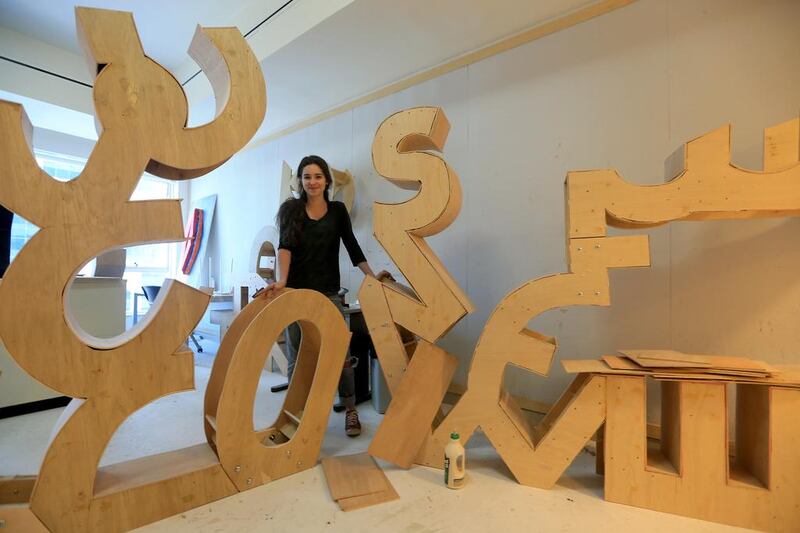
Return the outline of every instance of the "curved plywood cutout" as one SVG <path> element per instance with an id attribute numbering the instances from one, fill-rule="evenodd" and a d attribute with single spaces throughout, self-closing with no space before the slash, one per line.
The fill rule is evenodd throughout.
<path id="1" fill-rule="evenodd" d="M 256 299 L 256 307 L 240 335 L 227 364 L 227 369 L 215 413 L 213 438 L 221 464 L 240 491 L 313 467 L 316 463 L 349 341 L 350 334 L 340 313 L 328 299 L 313 290 L 286 290 L 264 305 L 264 299 Z M 253 429 L 253 405 L 260 375 L 273 340 L 290 324 L 296 321 L 301 324 L 303 335 L 297 365 L 282 412 L 275 424 L 276 429 L 286 422 L 286 411 L 297 416 L 302 409 L 302 418 L 287 443 L 276 444 Z"/>
<path id="2" fill-rule="evenodd" d="M 79 267 L 89 259 L 114 246 L 146 242 L 157 235 L 161 237 L 152 240 L 169 240 L 168 229 L 172 226 L 181 234 L 179 202 L 166 201 L 162 207 L 156 202 L 138 202 L 121 206 L 115 218 L 123 221 L 112 226 L 112 217 L 107 215 L 107 226 L 98 227 L 93 224 L 43 227 L 24 247 L 6 273 L 0 291 L 0 302 L 7 302 L 0 309 L 0 334 L 8 351 L 23 369 L 45 385 L 69 396 L 86 398 L 113 390 L 111 384 L 123 379 L 138 367 L 145 368 L 150 360 L 175 352 L 183 343 L 202 316 L 210 296 L 177 282 L 168 283 L 164 309 L 175 315 L 161 313 L 144 326 L 141 334 L 112 350 L 97 350 L 86 344 L 92 340 L 79 338 L 65 320 L 65 306 L 63 295 Z M 62 202 L 80 210 L 83 198 L 77 195 L 62 195 Z M 174 207 L 175 218 L 171 224 L 162 215 L 163 207 Z M 158 232 L 139 222 L 145 218 L 162 225 Z M 41 331 L 46 323 L 46 334 L 33 336 L 30 332 Z M 143 350 L 156 350 L 146 355 L 140 355 Z M 93 210 L 87 210 L 90 217 Z"/>
<path id="3" fill-rule="evenodd" d="M 282 202 L 290 198 L 299 198 L 300 193 L 297 189 L 297 181 L 292 169 L 285 160 L 283 161 L 282 166 L 280 191 L 279 194 L 279 200 Z"/>
<path id="4" fill-rule="evenodd" d="M 794 120 L 765 131 L 765 173 L 747 172 L 736 168 L 729 163 L 729 133 L 727 129 L 717 130 L 686 145 L 684 169 L 680 177 L 660 186 L 636 186 L 622 182 L 613 171 L 592 171 L 569 174 L 567 185 L 568 249 L 569 272 L 533 280 L 508 295 L 493 312 L 476 347 L 469 374 L 467 391 L 427 441 L 417 459 L 422 464 L 441 467 L 441 452 L 454 429 L 467 441 L 480 425 L 520 483 L 548 488 L 553 485 L 568 464 L 556 460 L 540 462 L 540 455 L 546 459 L 554 452 L 537 444 L 551 438 L 563 441 L 565 435 L 590 435 L 604 420 L 592 407 L 603 403 L 598 387 L 577 379 L 540 426 L 529 430 L 516 423 L 522 416 L 518 407 L 507 401 L 502 382 L 505 366 L 511 364 L 547 376 L 556 346 L 555 340 L 526 328 L 525 324 L 546 310 L 573 305 L 610 305 L 608 268 L 650 266 L 647 236 L 605 237 L 606 224 L 628 227 L 646 227 L 676 220 L 789 216 L 800 214 L 800 167 L 797 163 L 800 146 L 800 120 Z M 579 420 L 563 414 L 567 405 L 593 414 Z M 572 458 L 579 450 L 579 438 L 558 452 Z"/>
<path id="5" fill-rule="evenodd" d="M 75 270 L 63 294 L 63 308 L 64 320 L 77 338 L 85 345 L 95 350 L 112 350 L 120 347 L 132 341 L 149 328 L 153 320 L 159 313 L 165 301 L 169 298 L 170 290 L 173 284 L 173 280 L 165 279 L 164 290 L 159 292 L 157 299 L 150 306 L 150 311 L 130 328 L 116 336 L 104 338 L 97 337 L 85 331 L 75 316 L 70 305 L 71 293 L 77 279 L 76 275 L 85 265 L 85 264 Z M 177 336 L 174 341 L 181 342 Z M 103 357 L 98 352 L 97 357 Z M 175 309 L 166 311 L 170 313 Z"/>
<path id="6" fill-rule="evenodd" d="M 99 72 L 94 84 L 95 108 L 105 134 L 117 131 L 146 145 L 147 172 L 169 179 L 186 179 L 203 175 L 223 163 L 246 144 L 261 124 L 266 108 L 266 89 L 264 79 L 257 60 L 239 31 L 233 28 L 198 28 L 188 51 L 206 74 L 213 87 L 218 113 L 211 123 L 188 129 L 188 104 L 181 86 L 171 74 L 144 54 L 131 14 L 91 8 L 75 8 L 80 40 L 93 72 Z M 121 108 L 115 103 L 125 101 L 127 107 Z"/>
<path id="7" fill-rule="evenodd" d="M 506 365 L 511 364 L 542 375 L 548 375 L 557 344 L 555 339 L 529 329 L 525 326 L 531 319 L 548 310 L 571 305 L 610 305 L 610 297 L 607 268 L 614 267 L 649 266 L 648 240 L 645 236 L 607 238 L 602 244 L 591 239 L 569 250 L 573 272 L 540 278 L 529 282 L 506 296 L 492 313 L 477 344 L 469 372 L 467 392 L 447 417 L 451 425 L 458 421 L 458 432 L 467 439 L 486 417 L 474 416 L 481 408 L 471 400 L 472 396 L 493 399 L 483 408 L 494 411 L 503 391 L 503 377 Z M 442 431 L 436 435 L 437 442 L 445 442 L 449 436 Z"/>
<path id="8" fill-rule="evenodd" d="M 256 270 L 254 271 L 258 272 L 258 267 L 263 248 L 266 242 L 272 243 L 273 247 L 273 255 L 276 255 L 275 251 L 275 247 L 279 242 L 279 233 L 276 227 L 271 225 L 263 227 L 258 231 L 253 239 L 248 257 L 249 257 L 248 264 L 252 265 Z M 273 270 L 277 269 L 277 261 Z M 272 279 L 278 279 L 276 277 Z"/>
<path id="9" fill-rule="evenodd" d="M 142 515 L 125 508 L 131 500 L 150 509 L 147 520 L 160 519 L 235 491 L 219 466 L 204 462 L 194 471 L 175 472 L 172 478 L 142 475 L 155 482 L 137 487 L 135 475 L 103 490 L 103 501 L 93 497 L 99 460 L 113 433 L 130 414 L 159 397 L 193 387 L 193 354 L 181 347 L 207 308 L 210 295 L 169 279 L 156 310 L 142 327 L 100 346 L 76 327 L 65 313 L 64 294 L 80 266 L 107 249 L 148 243 L 180 241 L 184 237 L 179 200 L 128 201 L 148 163 L 158 161 L 161 176 L 175 179 L 202 174 L 225 161 L 245 144 L 262 120 L 264 109 L 263 78 L 243 38 L 234 30 L 207 30 L 209 42 L 222 48 L 211 78 L 231 75 L 218 96 L 226 105 L 214 122 L 193 130 L 186 128 L 186 100 L 180 87 L 168 72 L 144 55 L 130 14 L 78 8 L 77 17 L 85 47 L 91 51 L 92 67 L 100 66 L 93 94 L 103 130 L 80 177 L 65 183 L 52 179 L 36 165 L 30 145 L 30 124 L 21 106 L 0 101 L 0 152 L 0 203 L 42 228 L 19 253 L 0 286 L 0 336 L 13 359 L 34 378 L 56 390 L 75 398 L 58 424 L 31 497 L 31 509 L 48 528 L 57 531 L 127 530 L 142 524 Z M 177 487 L 205 487 L 180 502 L 164 493 Z"/>
<path id="10" fill-rule="evenodd" d="M 354 218 L 354 214 L 353 209 L 355 201 L 356 187 L 353 177 L 349 170 L 343 171 L 331 168 L 333 180 L 333 187 L 331 199 L 342 202 L 345 206 L 348 213 Z"/>
<path id="11" fill-rule="evenodd" d="M 233 354 L 245 331 L 253 321 L 269 302 L 266 298 L 255 298 L 242 309 L 236 316 L 222 339 L 214 361 L 204 397 L 205 431 L 208 443 L 215 448 L 217 410 L 223 386 L 226 380 L 230 364 Z M 269 344 L 268 340 L 265 345 Z"/>
<path id="12" fill-rule="evenodd" d="M 443 231 L 458 215 L 461 205 L 461 191 L 458 177 L 451 167 L 439 156 L 429 151 L 442 151 L 449 129 L 449 124 L 441 108 L 423 107 L 399 112 L 386 119 L 379 127 L 373 143 L 373 163 L 378 173 L 397 185 L 405 188 L 420 189 L 413 199 L 397 204 L 374 203 L 374 235 L 409 282 L 415 295 L 389 284 L 383 286 L 394 321 L 432 343 L 446 333 L 463 316 L 474 310 L 474 306 L 432 251 L 423 238 Z"/>
<path id="13" fill-rule="evenodd" d="M 569 172 L 566 184 L 569 239 L 606 236 L 606 225 L 626 227 L 641 225 L 650 226 L 678 220 L 702 220 L 800 216 L 798 197 L 800 189 L 800 166 L 788 164 L 787 160 L 781 160 L 777 170 L 758 172 L 743 170 L 730 163 L 730 125 L 708 133 L 686 144 L 683 153 L 684 170 L 679 176 L 662 185 L 650 186 L 638 186 L 623 181 L 616 172 L 611 170 L 576 172 Z M 796 127 L 796 120 L 779 127 L 788 135 Z M 765 168 L 769 168 L 776 152 L 767 150 Z M 792 141 L 786 141 L 785 148 L 791 152 Z"/>
<path id="14" fill-rule="evenodd" d="M 41 467 L 41 473 L 31 500 L 31 507 L 49 527 L 56 523 L 74 525 L 76 529 L 84 528 L 90 502 L 81 494 L 92 494 L 96 470 L 106 446 L 117 429 L 129 415 L 161 396 L 193 388 L 193 354 L 189 351 L 177 351 L 185 338 L 175 332 L 189 334 L 200 320 L 209 296 L 168 279 L 170 293 L 162 305 L 161 312 L 134 341 L 116 349 L 96 352 L 101 360 L 95 366 L 81 365 L 83 357 L 77 357 L 72 370 L 65 377 L 65 381 L 81 377 L 85 380 L 83 399 L 73 400 L 74 408 L 66 411 L 68 418 L 52 440 Z M 76 443 L 81 443 L 81 453 L 74 453 Z M 70 519 L 66 522 L 64 513 L 70 513 Z"/>
<path id="15" fill-rule="evenodd" d="M 277 257 L 275 245 L 272 241 L 264 241 L 260 247 L 256 263 L 256 273 L 264 279 L 272 281 L 276 280 L 275 269 L 276 268 L 262 267 L 262 262 L 269 264 L 271 263 L 274 267 L 277 267 Z"/>

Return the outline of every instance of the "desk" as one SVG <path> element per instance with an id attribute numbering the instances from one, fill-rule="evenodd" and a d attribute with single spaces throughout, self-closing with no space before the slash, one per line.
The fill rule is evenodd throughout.
<path id="1" fill-rule="evenodd" d="M 352 333 L 353 329 L 351 327 L 351 316 L 356 321 L 359 328 L 359 332 L 367 332 L 365 324 L 363 331 L 360 327 L 363 322 L 363 317 L 359 303 L 354 303 L 347 307 L 343 307 L 343 312 L 345 320 L 348 326 L 348 328 Z"/>
<path id="2" fill-rule="evenodd" d="M 133 300 L 132 323 L 135 324 L 138 322 L 138 303 L 139 297 L 145 297 L 144 292 L 134 292 L 133 295 Z"/>
<path id="3" fill-rule="evenodd" d="M 212 294 L 211 302 L 233 302 L 233 292 L 226 293 L 222 293 L 216 292 Z"/>
<path id="4" fill-rule="evenodd" d="M 143 292 L 133 292 L 133 298 L 132 323 L 135 324 L 137 323 L 139 318 L 138 307 L 139 299 L 140 297 L 144 298 L 145 296 Z M 233 293 L 213 293 L 211 299 L 211 303 L 222 302 L 233 302 Z"/>

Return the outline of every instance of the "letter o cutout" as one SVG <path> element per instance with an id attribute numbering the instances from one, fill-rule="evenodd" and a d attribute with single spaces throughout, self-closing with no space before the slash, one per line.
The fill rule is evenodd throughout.
<path id="1" fill-rule="evenodd" d="M 283 292 L 265 306 L 257 300 L 249 305 L 264 306 L 252 319 L 236 343 L 225 376 L 216 412 L 216 446 L 221 465 L 240 491 L 313 467 L 316 463 L 351 335 L 340 312 L 330 300 L 316 291 L 300 289 Z M 293 322 L 299 322 L 304 333 L 293 378 L 284 405 L 301 395 L 304 412 L 294 435 L 283 444 L 263 443 L 265 432 L 256 432 L 253 426 L 253 407 L 260 376 L 272 343 L 285 328 Z M 278 421 L 285 420 L 283 412 L 278 417 Z"/>

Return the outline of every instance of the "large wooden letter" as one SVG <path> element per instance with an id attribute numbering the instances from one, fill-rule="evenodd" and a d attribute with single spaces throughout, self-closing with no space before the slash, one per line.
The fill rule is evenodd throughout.
<path id="1" fill-rule="evenodd" d="M 605 443 L 606 499 L 613 501 L 740 526 L 773 531 L 797 531 L 800 527 L 800 511 L 798 507 L 800 460 L 796 445 L 800 432 L 793 418 L 800 407 L 800 390 L 767 385 L 737 384 L 736 417 L 736 459 L 729 464 L 726 389 L 724 383 L 662 383 L 662 451 L 648 454 L 646 436 L 644 377 L 608 377 Z M 748 172 L 730 165 L 729 128 L 718 129 L 685 145 L 683 173 L 665 185 L 654 187 L 635 187 L 606 172 L 584 173 L 569 176 L 570 236 L 604 234 L 606 223 L 626 227 L 657 224 L 673 220 L 699 220 L 797 216 L 800 212 L 800 118 L 765 130 L 764 173 Z M 609 214 L 601 220 L 593 214 L 599 209 Z"/>
<path id="2" fill-rule="evenodd" d="M 369 449 L 370 454 L 408 468 L 428 433 L 457 366 L 457 359 L 433 344 L 465 315 L 473 310 L 472 303 L 449 274 L 423 238 L 444 230 L 457 216 L 461 205 L 461 192 L 458 177 L 442 158 L 428 151 L 442 152 L 450 126 L 441 109 L 425 107 L 402 111 L 387 118 L 378 129 L 373 144 L 373 159 L 376 171 L 403 188 L 420 189 L 413 199 L 399 204 L 375 203 L 374 208 L 374 233 L 411 285 L 411 289 L 394 282 L 381 283 L 370 277 L 366 278 L 359 292 L 359 299 L 393 399 Z M 421 338 L 410 363 L 395 324 L 406 328 Z"/>
<path id="3" fill-rule="evenodd" d="M 477 346 L 470 370 L 467 392 L 424 444 L 417 462 L 438 467 L 450 431 L 456 431 L 467 440 L 480 425 L 520 483 L 544 487 L 552 486 L 586 441 L 605 420 L 606 412 L 606 376 L 580 375 L 539 425 L 531 428 L 501 384 L 506 365 L 512 364 L 544 375 L 548 373 L 556 347 L 556 340 L 525 328 L 526 322 L 548 309 L 572 305 L 610 305 L 608 268 L 649 266 L 649 250 L 646 236 L 606 237 L 606 224 L 626 228 L 647 227 L 675 220 L 703 220 L 725 218 L 780 217 L 800 214 L 800 167 L 798 163 L 800 121 L 795 120 L 767 130 L 765 137 L 765 177 L 730 165 L 729 129 L 723 127 L 685 145 L 682 175 L 661 186 L 639 187 L 623 182 L 614 171 L 571 172 L 567 180 L 568 256 L 570 272 L 533 280 L 506 296 L 491 316 Z M 785 501 L 776 495 L 774 502 Z"/>
<path id="4" fill-rule="evenodd" d="M 518 479 L 542 486 L 554 482 L 569 462 L 559 462 L 560 457 L 571 457 L 606 417 L 605 443 L 606 496 L 609 500 L 748 527 L 794 532 L 800 523 L 795 475 L 800 467 L 800 457 L 789 444 L 799 438 L 788 419 L 800 404 L 800 392 L 769 385 L 739 385 L 737 401 L 737 456 L 734 465 L 728 465 L 726 392 L 723 384 L 665 383 L 663 387 L 662 453 L 647 455 L 644 378 L 582 373 L 539 426 L 529 429 L 502 392 L 499 411 L 493 407 L 505 363 L 512 363 L 546 374 L 556 345 L 541 334 L 524 330 L 509 344 L 508 339 L 536 314 L 550 308 L 576 304 L 609 305 L 607 269 L 612 267 L 648 265 L 648 249 L 645 237 L 607 237 L 607 225 L 629 228 L 647 227 L 672 221 L 796 216 L 800 211 L 800 120 L 794 120 L 766 130 L 764 173 L 748 172 L 730 165 L 729 128 L 719 129 L 688 143 L 683 152 L 683 173 L 663 185 L 642 187 L 623 182 L 615 172 L 606 170 L 570 173 L 567 182 L 569 273 L 534 280 L 506 299 L 491 317 L 476 350 L 467 392 L 439 428 L 450 426 L 467 435 L 480 424 Z M 540 442 L 555 432 L 558 453 L 544 463 L 536 465 Z M 447 437 L 439 429 L 429 441 L 427 461 L 435 463 L 438 449 Z M 495 413 L 485 413 L 489 405 Z"/>
<path id="5" fill-rule="evenodd" d="M 210 444 L 217 450 L 224 469 L 240 491 L 316 466 L 336 388 L 350 338 L 346 325 L 340 313 L 328 299 L 315 291 L 305 290 L 290 290 L 284 292 L 268 304 L 264 298 L 255 299 L 239 313 L 225 337 L 216 358 L 206 395 L 206 430 Z M 262 432 L 253 429 L 253 404 L 261 370 L 274 340 L 288 325 L 296 321 L 301 325 L 302 339 L 295 371 L 281 412 L 272 426 Z"/>
<path id="6" fill-rule="evenodd" d="M 131 413 L 161 396 L 193 388 L 193 357 L 182 345 L 203 314 L 210 295 L 168 279 L 148 319 L 123 336 L 108 340 L 94 338 L 83 332 L 64 308 L 65 294 L 77 271 L 88 261 L 106 250 L 125 245 L 183 240 L 183 230 L 179 200 L 133 202 L 128 200 L 144 170 L 175 180 L 200 175 L 223 163 L 247 142 L 261 122 L 266 106 L 265 87 L 258 63 L 238 30 L 199 28 L 191 49 L 211 78 L 219 106 L 218 118 L 200 128 L 186 128 L 187 100 L 177 80 L 144 54 L 130 13 L 78 8 L 76 15 L 83 44 L 96 77 L 93 96 L 103 130 L 82 174 L 71 182 L 57 182 L 37 167 L 30 148 L 31 127 L 21 106 L 0 101 L 0 203 L 42 228 L 13 261 L 0 287 L 0 334 L 10 354 L 22 368 L 47 386 L 75 398 L 62 416 L 46 455 L 31 498 L 31 510 L 53 531 L 110 531 L 130 529 L 236 492 L 208 446 L 97 470 L 105 446 L 117 428 Z M 180 492 L 191 489 L 191 498 L 182 497 Z"/>

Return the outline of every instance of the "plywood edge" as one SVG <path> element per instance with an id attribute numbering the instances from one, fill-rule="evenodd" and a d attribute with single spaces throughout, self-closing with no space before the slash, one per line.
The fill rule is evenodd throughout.
<path id="1" fill-rule="evenodd" d="M 31 510 L 27 504 L 7 504 L 5 505 L 0 505 L 0 528 L 5 532 L 12 533 L 16 532 L 31 533 L 47 533 L 48 530 Z"/>
<path id="2" fill-rule="evenodd" d="M 37 475 L 17 475 L 13 476 L 6 476 L 0 477 L 0 505 L 7 504 L 21 504 L 29 502 L 32 491 L 37 479 Z"/>
<path id="3" fill-rule="evenodd" d="M 343 512 L 348 512 L 383 503 L 399 499 L 399 495 L 394 487 L 390 485 L 389 488 L 382 491 L 370 494 L 341 499 L 337 501 Z"/>
<path id="4" fill-rule="evenodd" d="M 100 498 L 112 494 L 137 487 L 156 483 L 210 467 L 220 466 L 219 459 L 206 442 L 194 446 L 110 465 L 98 468 L 95 482 L 95 498 Z"/>

